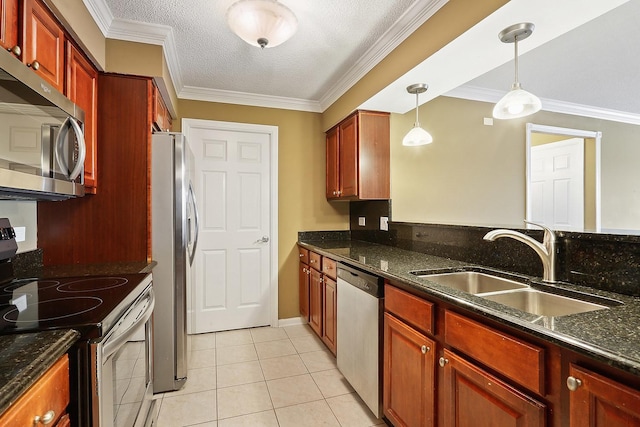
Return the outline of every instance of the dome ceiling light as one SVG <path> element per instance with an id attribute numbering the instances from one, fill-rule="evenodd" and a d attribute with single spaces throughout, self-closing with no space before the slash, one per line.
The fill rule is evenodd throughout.
<path id="1" fill-rule="evenodd" d="M 402 143 L 405 146 L 417 146 L 429 144 L 433 142 L 433 138 L 429 132 L 420 127 L 418 112 L 419 102 L 418 100 L 419 94 L 427 91 L 429 85 L 422 83 L 414 84 L 407 87 L 407 92 L 416 95 L 416 118 L 414 126 L 404 137 Z"/>
<path id="2" fill-rule="evenodd" d="M 495 106 L 493 110 L 493 117 L 499 119 L 510 119 L 524 117 L 534 113 L 541 109 L 541 102 L 538 97 L 522 89 L 518 79 L 518 42 L 527 38 L 531 35 L 535 27 L 533 23 L 519 23 L 508 27 L 501 31 L 498 36 L 501 41 L 505 43 L 514 43 L 515 49 L 515 80 L 510 90 Z"/>
<path id="3" fill-rule="evenodd" d="M 226 15 L 227 23 L 233 32 L 249 44 L 265 49 L 277 46 L 285 42 L 297 31 L 298 21 L 294 13 L 284 5 L 275 0 L 239 0 L 228 8 Z"/>

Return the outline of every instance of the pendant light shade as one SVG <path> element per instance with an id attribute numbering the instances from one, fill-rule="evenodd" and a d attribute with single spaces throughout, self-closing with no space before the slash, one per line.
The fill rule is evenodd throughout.
<path id="1" fill-rule="evenodd" d="M 226 16 L 227 22 L 232 31 L 249 44 L 262 48 L 278 46 L 288 40 L 297 30 L 298 22 L 294 13 L 287 7 L 275 0 L 239 0 L 228 9 Z"/>
<path id="2" fill-rule="evenodd" d="M 513 119 L 527 116 L 540 110 L 542 105 L 540 99 L 533 94 L 522 89 L 518 79 L 518 41 L 525 39 L 531 35 L 535 26 L 531 23 L 521 23 L 510 26 L 504 29 L 499 35 L 500 40 L 505 43 L 514 43 L 515 55 L 515 80 L 510 91 L 496 104 L 493 110 L 493 117 L 497 119 Z"/>
<path id="3" fill-rule="evenodd" d="M 433 142 L 433 138 L 429 132 L 420 127 L 418 115 L 418 108 L 419 106 L 418 97 L 420 93 L 424 93 L 428 89 L 428 85 L 423 83 L 414 84 L 407 87 L 407 91 L 411 94 L 416 94 L 416 120 L 414 126 L 405 136 L 402 142 L 403 146 L 417 146 L 429 144 Z"/>

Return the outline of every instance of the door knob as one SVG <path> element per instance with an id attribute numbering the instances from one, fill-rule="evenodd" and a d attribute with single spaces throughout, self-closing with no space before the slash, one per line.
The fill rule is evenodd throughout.
<path id="1" fill-rule="evenodd" d="M 263 243 L 268 243 L 269 241 L 269 237 L 265 236 L 263 236 L 263 237 L 255 241 L 254 244 Z"/>
<path id="2" fill-rule="evenodd" d="M 569 376 L 566 381 L 567 387 L 570 391 L 576 391 L 581 385 L 582 387 L 582 381 L 579 379 L 572 376 Z"/>

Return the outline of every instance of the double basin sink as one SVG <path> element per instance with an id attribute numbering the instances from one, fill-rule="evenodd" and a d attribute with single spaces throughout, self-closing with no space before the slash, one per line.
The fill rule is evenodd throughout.
<path id="1" fill-rule="evenodd" d="M 418 277 L 427 279 L 433 282 L 475 295 L 534 315 L 549 317 L 555 317 L 598 310 L 603 310 L 623 303 L 596 296 L 586 295 L 579 298 L 566 296 L 535 289 L 526 284 L 498 276 L 476 271 L 466 271 L 443 273 L 432 273 L 425 271 L 413 271 L 409 273 Z"/>

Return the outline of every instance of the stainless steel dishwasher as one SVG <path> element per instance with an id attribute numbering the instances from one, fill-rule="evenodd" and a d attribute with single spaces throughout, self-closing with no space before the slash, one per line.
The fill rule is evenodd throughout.
<path id="1" fill-rule="evenodd" d="M 382 339 L 382 330 L 381 326 L 383 307 L 383 296 L 384 288 L 382 278 L 370 274 L 342 264 L 338 264 L 337 291 L 337 367 L 365 403 L 379 419 L 382 415 L 382 351 L 381 347 Z"/>

